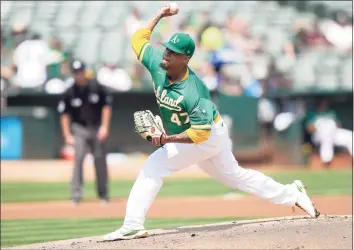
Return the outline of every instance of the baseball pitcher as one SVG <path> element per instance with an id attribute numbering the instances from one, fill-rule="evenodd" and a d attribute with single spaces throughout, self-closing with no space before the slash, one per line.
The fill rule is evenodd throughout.
<path id="1" fill-rule="evenodd" d="M 229 145 L 228 130 L 217 109 L 211 100 L 209 91 L 200 78 L 187 66 L 195 51 L 195 43 L 189 35 L 184 33 L 175 33 L 168 41 L 162 44 L 165 48 L 164 52 L 152 47 L 149 41 L 151 33 L 160 19 L 177 14 L 179 12 L 171 10 L 170 5 L 166 5 L 150 20 L 145 28 L 136 31 L 131 40 L 132 47 L 140 61 L 151 74 L 155 93 L 161 116 L 155 116 L 149 111 L 139 111 L 134 114 L 136 130 L 141 136 L 159 147 L 154 153 L 149 156 L 136 181 L 130 193 L 126 209 L 126 214 L 123 226 L 115 231 L 104 236 L 104 240 L 129 239 L 147 237 L 147 232 L 144 227 L 146 214 L 163 184 L 163 178 L 169 176 L 175 172 L 195 164 L 211 176 L 230 188 L 239 189 L 278 204 L 292 206 L 296 205 L 315 218 L 319 215 L 310 199 L 307 195 L 302 182 L 298 180 L 291 184 L 285 185 L 279 183 L 259 172 L 241 168 L 235 159 Z M 169 134 L 165 132 L 161 120 Z"/>

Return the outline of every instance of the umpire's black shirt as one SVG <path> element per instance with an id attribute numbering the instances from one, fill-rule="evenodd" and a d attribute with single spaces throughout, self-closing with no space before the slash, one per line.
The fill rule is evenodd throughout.
<path id="1" fill-rule="evenodd" d="M 96 79 L 90 79 L 85 87 L 79 86 L 74 83 L 64 94 L 62 99 L 59 103 L 58 107 L 58 111 L 60 115 L 64 114 L 68 114 L 70 118 L 72 123 L 76 123 L 86 127 L 91 128 L 100 126 L 101 122 L 101 118 L 102 110 L 105 105 L 111 105 L 113 99 L 112 97 L 103 86 L 98 83 Z"/>

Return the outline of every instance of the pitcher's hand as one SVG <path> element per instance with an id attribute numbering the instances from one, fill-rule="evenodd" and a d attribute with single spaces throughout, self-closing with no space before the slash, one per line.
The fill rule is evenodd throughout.
<path id="1" fill-rule="evenodd" d="M 176 11 L 172 11 L 170 8 L 170 5 L 168 4 L 167 3 L 164 7 L 159 10 L 159 15 L 160 13 L 161 17 L 165 17 L 172 16 L 178 14 L 179 10 L 179 9 L 178 7 Z"/>

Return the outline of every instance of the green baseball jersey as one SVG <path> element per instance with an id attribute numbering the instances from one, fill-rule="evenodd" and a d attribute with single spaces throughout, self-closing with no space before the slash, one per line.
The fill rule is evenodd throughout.
<path id="1" fill-rule="evenodd" d="M 315 125 L 322 122 L 320 121 L 327 120 L 337 121 L 338 119 L 338 118 L 335 112 L 331 110 L 327 110 L 329 111 L 317 112 L 310 112 L 305 119 L 306 121 L 306 125 L 313 125 L 317 126 Z"/>
<path id="2" fill-rule="evenodd" d="M 188 68 L 189 71 L 187 76 L 184 80 L 170 84 L 167 76 L 167 72 L 162 68 L 160 66 L 163 54 L 163 51 L 152 47 L 149 43 L 145 43 L 140 52 L 138 58 L 151 74 L 154 86 L 155 94 L 163 122 L 165 126 L 170 134 L 177 134 L 183 132 L 189 128 L 205 130 L 210 130 L 213 122 L 218 114 L 217 110 L 211 99 L 209 91 L 205 84 L 199 79 L 193 71 Z"/>

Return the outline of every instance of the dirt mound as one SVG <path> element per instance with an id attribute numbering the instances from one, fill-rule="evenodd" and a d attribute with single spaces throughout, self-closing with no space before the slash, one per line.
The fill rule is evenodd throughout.
<path id="1" fill-rule="evenodd" d="M 36 244 L 11 248 L 14 249 L 301 249 L 351 249 L 352 245 L 352 216 L 321 216 L 317 219 L 312 219 L 305 217 L 289 217 L 247 221 L 238 221 L 226 223 L 208 225 L 185 227 L 167 230 L 152 230 L 148 238 L 136 240 L 107 242 L 102 242 L 102 236 L 84 238 Z"/>

